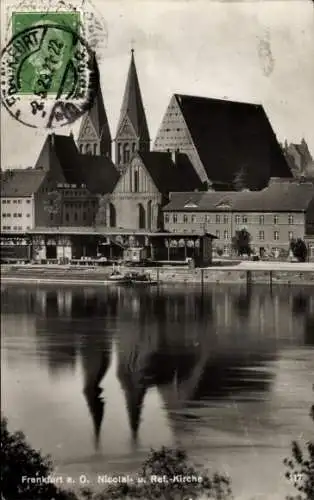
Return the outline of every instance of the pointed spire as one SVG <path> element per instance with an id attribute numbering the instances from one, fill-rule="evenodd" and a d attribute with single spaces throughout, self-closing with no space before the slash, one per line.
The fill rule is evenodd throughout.
<path id="1" fill-rule="evenodd" d="M 95 137 L 88 137 L 88 133 L 86 133 L 86 128 L 91 124 L 97 136 L 98 155 L 111 157 L 111 145 L 112 141 L 109 124 L 104 104 L 100 81 L 100 74 L 97 62 L 95 62 L 96 66 L 95 77 L 97 80 L 97 86 L 93 103 L 89 111 L 85 114 L 81 123 L 78 139 L 78 146 L 82 153 L 84 153 L 84 145 L 88 144 L 88 142 L 95 143 Z M 91 148 L 92 154 L 95 154 L 93 148 Z M 83 149 L 79 146 L 83 144 Z"/>
<path id="2" fill-rule="evenodd" d="M 136 68 L 134 54 L 134 48 L 131 49 L 131 59 L 127 79 L 119 120 L 117 131 L 118 136 L 122 123 L 127 116 L 130 121 L 139 141 L 144 142 L 149 142 L 149 134 L 145 112 Z"/>
<path id="3" fill-rule="evenodd" d="M 118 369 L 118 376 L 125 395 L 127 412 L 128 414 L 129 423 L 133 441 L 137 441 L 138 432 L 141 419 L 141 416 L 144 399 L 147 391 L 147 387 L 139 373 L 132 371 L 129 366 L 124 366 L 124 362 L 120 362 Z"/>

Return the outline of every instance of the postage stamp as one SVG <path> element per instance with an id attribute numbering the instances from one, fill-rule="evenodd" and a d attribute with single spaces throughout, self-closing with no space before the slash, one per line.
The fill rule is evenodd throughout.
<path id="1" fill-rule="evenodd" d="M 81 116 L 89 107 L 92 103 L 99 84 L 99 77 L 95 54 L 80 34 L 79 21 L 79 15 L 74 12 L 64 13 L 52 13 L 47 16 L 43 24 L 38 13 L 16 13 L 12 20 L 12 25 L 15 31 L 11 39 L 2 52 L 1 63 L 1 86 L 2 102 L 12 116 L 24 124 L 32 127 L 49 128 L 58 127 L 71 123 Z"/>
<path id="2" fill-rule="evenodd" d="M 108 34 L 107 24 L 102 15 L 96 8 L 91 0 L 73 0 L 69 1 L 59 0 L 21 0 L 16 4 L 12 5 L 6 9 L 7 26 L 6 35 L 8 41 L 14 33 L 14 17 L 15 13 L 30 13 L 39 16 L 42 22 L 50 22 L 54 19 L 56 14 L 60 13 L 77 14 L 81 35 L 88 44 L 90 48 L 96 52 L 98 59 L 101 58 L 103 51 L 107 44 Z M 61 22 L 62 26 L 69 23 L 71 28 L 71 17 L 66 16 Z M 60 23 L 60 18 L 58 24 Z"/>
<path id="3" fill-rule="evenodd" d="M 67 3 L 62 0 L 49 0 L 43 3 L 36 0 L 24 0 L 7 10 L 8 23 L 6 32 L 7 43 L 1 54 L 1 91 L 2 101 L 11 116 L 28 126 L 38 128 L 51 128 L 67 125 L 80 117 L 91 105 L 99 84 L 99 76 L 96 61 L 102 52 L 103 46 L 107 39 L 107 30 L 102 18 L 89 0 L 73 0 Z"/>

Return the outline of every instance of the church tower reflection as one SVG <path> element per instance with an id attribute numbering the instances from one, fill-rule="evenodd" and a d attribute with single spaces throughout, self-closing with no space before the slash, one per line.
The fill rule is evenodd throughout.
<path id="1" fill-rule="evenodd" d="M 100 385 L 109 368 L 111 359 L 112 343 L 111 339 L 106 332 L 101 336 L 98 332 L 97 336 L 92 334 L 86 336 L 81 347 L 80 351 L 82 362 L 84 382 L 84 386 L 83 391 L 92 420 L 93 424 L 94 440 L 95 450 L 99 449 L 100 443 L 100 435 L 101 425 L 104 417 L 105 403 L 103 396 L 103 390 Z"/>

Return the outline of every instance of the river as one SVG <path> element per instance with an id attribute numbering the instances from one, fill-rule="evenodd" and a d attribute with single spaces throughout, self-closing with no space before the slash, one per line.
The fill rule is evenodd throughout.
<path id="1" fill-rule="evenodd" d="M 314 396 L 314 287 L 302 288 L 281 286 L 277 288 L 209 285 L 202 292 L 198 287 L 172 286 L 144 290 L 114 286 L 100 287 L 1 285 L 1 310 L 2 412 L 8 419 L 10 430 L 23 430 L 32 446 L 52 455 L 57 474 L 78 478 L 83 473 L 94 487 L 98 474 L 125 474 L 136 470 L 152 447 L 182 445 L 196 464 L 230 475 L 235 499 L 281 500 L 293 490 L 285 478 L 283 460 L 290 452 L 291 439 L 306 440 L 313 436 L 313 424 L 308 415 Z"/>

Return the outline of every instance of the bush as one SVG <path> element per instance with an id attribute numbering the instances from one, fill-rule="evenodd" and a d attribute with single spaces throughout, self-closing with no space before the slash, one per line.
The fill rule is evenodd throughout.
<path id="1" fill-rule="evenodd" d="M 51 460 L 48 456 L 43 457 L 39 452 L 31 448 L 26 441 L 23 432 L 10 433 L 7 428 L 7 420 L 1 417 L 1 471 L 0 475 L 1 481 L 1 493 L 6 500 L 78 500 L 74 494 L 61 491 L 56 485 L 52 484 L 29 483 L 23 480 L 23 476 L 27 478 L 47 478 L 53 471 Z"/>
<path id="2" fill-rule="evenodd" d="M 204 498 L 210 498 L 214 500 L 226 500 L 231 498 L 230 480 L 225 476 L 216 474 L 211 478 L 203 471 L 197 470 L 189 461 L 186 454 L 183 450 L 163 447 L 159 450 L 151 450 L 150 454 L 132 483 L 124 483 L 112 484 L 99 494 L 87 489 L 82 489 L 80 498 L 91 500 L 104 500 L 141 498 L 146 500 L 150 499 L 181 500 L 185 498 L 193 499 Z M 29 484 L 21 480 L 23 476 L 30 478 L 48 478 L 53 471 L 50 458 L 42 456 L 39 452 L 31 448 L 26 441 L 22 432 L 9 433 L 6 419 L 1 419 L 1 493 L 6 500 L 78 500 L 77 496 L 72 492 L 60 490 L 55 484 Z M 186 479 L 190 477 L 190 483 Z"/>
<path id="3" fill-rule="evenodd" d="M 291 240 L 290 244 L 290 248 L 295 258 L 297 258 L 299 262 L 306 262 L 307 254 L 307 247 L 305 242 L 300 238 Z"/>
<path id="4" fill-rule="evenodd" d="M 296 497 L 288 496 L 285 500 L 314 500 L 314 441 L 306 442 L 306 453 L 303 452 L 299 444 L 295 441 L 292 442 L 292 458 L 285 458 L 284 463 L 288 469 L 285 475 L 287 479 L 291 481 L 296 489 L 299 493 Z M 311 409 L 310 416 L 314 422 L 314 404 Z"/>
<path id="5" fill-rule="evenodd" d="M 211 479 L 205 472 L 196 470 L 188 460 L 185 451 L 178 449 L 174 450 L 170 448 L 163 447 L 159 450 L 152 450 L 148 458 L 144 463 L 133 483 L 120 484 L 110 485 L 106 491 L 91 497 L 88 491 L 85 492 L 86 498 L 91 498 L 94 500 L 107 500 L 124 498 L 133 499 L 137 498 L 148 499 L 182 500 L 184 498 L 194 499 L 201 498 L 209 498 L 217 500 L 223 500 L 231 498 L 230 480 L 226 477 L 215 473 Z M 187 478 L 191 478 L 192 482 L 183 482 Z M 153 480 L 156 476 L 156 482 Z"/>

